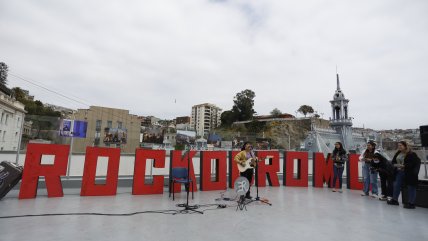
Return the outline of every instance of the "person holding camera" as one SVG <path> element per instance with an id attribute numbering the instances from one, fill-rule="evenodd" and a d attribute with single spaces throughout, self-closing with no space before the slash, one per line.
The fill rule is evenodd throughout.
<path id="1" fill-rule="evenodd" d="M 364 186 L 362 196 L 369 196 L 370 184 L 372 185 L 372 197 L 375 198 L 378 196 L 378 191 L 377 178 L 378 172 L 373 168 L 372 167 L 376 145 L 375 141 L 370 140 L 367 144 L 367 149 L 360 155 L 359 160 L 364 163 L 363 164 L 362 168 L 363 180 Z"/>
<path id="2" fill-rule="evenodd" d="M 395 178 L 393 189 L 393 198 L 387 202 L 390 205 L 399 205 L 398 198 L 400 194 L 402 185 L 404 184 L 407 186 L 408 196 L 408 203 L 404 205 L 404 208 L 411 209 L 415 208 L 416 193 L 416 189 L 418 182 L 418 177 L 421 161 L 419 157 L 413 152 L 405 141 L 400 141 L 398 145 L 398 150 L 394 157 L 392 161 L 394 168 L 394 180 Z"/>
<path id="3" fill-rule="evenodd" d="M 346 149 L 345 151 L 341 142 L 335 142 L 335 147 L 332 154 L 333 164 L 333 171 L 334 175 L 333 180 L 333 192 L 337 192 L 342 193 L 342 179 L 344 168 L 345 163 L 347 159 Z M 336 187 L 336 182 L 337 178 L 339 181 L 339 190 L 336 190 L 335 185 Z"/>

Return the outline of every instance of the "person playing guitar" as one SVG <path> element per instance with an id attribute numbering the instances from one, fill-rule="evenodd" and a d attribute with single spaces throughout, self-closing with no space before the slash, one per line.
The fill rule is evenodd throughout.
<path id="1" fill-rule="evenodd" d="M 258 159 L 254 154 L 252 150 L 252 146 L 250 142 L 245 142 L 239 153 L 235 156 L 234 160 L 237 164 L 240 171 L 240 176 L 247 178 L 251 186 L 251 184 L 254 172 L 254 168 L 257 164 Z M 250 189 L 249 189 L 245 196 L 248 200 L 252 198 L 250 194 Z"/>

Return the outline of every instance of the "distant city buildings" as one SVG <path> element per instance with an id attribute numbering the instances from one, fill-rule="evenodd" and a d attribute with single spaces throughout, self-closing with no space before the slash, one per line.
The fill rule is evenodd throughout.
<path id="1" fill-rule="evenodd" d="M 287 113 L 282 113 L 284 114 L 274 115 L 262 115 L 254 116 L 254 119 L 257 120 L 262 120 L 263 122 L 263 120 L 280 119 L 288 119 L 295 118 L 295 116 Z"/>
<path id="2" fill-rule="evenodd" d="M 182 117 L 178 117 L 175 119 L 176 127 L 177 130 L 194 130 L 194 129 L 191 125 L 191 117 L 189 116 L 184 116 Z"/>
<path id="3" fill-rule="evenodd" d="M 162 119 L 152 116 L 138 116 L 139 121 L 140 119 L 141 125 L 142 126 L 147 127 L 155 125 L 159 125 L 159 121 Z"/>
<path id="4" fill-rule="evenodd" d="M 64 107 L 52 104 L 46 103 L 45 102 L 44 106 L 52 109 L 52 110 L 60 112 L 64 118 L 71 118 L 71 117 L 74 112 L 74 110 L 69 108 Z"/>
<path id="5" fill-rule="evenodd" d="M 176 124 L 186 124 L 191 122 L 191 117 L 189 116 L 184 116 L 182 117 L 176 117 Z"/>
<path id="6" fill-rule="evenodd" d="M 87 146 L 110 147 L 120 147 L 124 153 L 134 153 L 136 148 L 140 147 L 140 130 L 141 122 L 136 115 L 129 114 L 129 110 L 95 106 L 92 106 L 88 109 L 78 109 L 74 116 L 74 119 L 79 120 L 83 120 L 88 122 L 86 138 L 74 138 L 73 151 L 80 152 L 84 152 Z"/>
<path id="7" fill-rule="evenodd" d="M 3 91 L 4 87 L 0 89 L 0 151 L 15 151 L 17 150 L 21 135 L 22 127 L 26 111 L 24 110 L 25 105 L 10 96 L 10 90 Z"/>
<path id="8" fill-rule="evenodd" d="M 213 104 L 205 103 L 204 104 L 194 105 L 192 108 L 190 126 L 193 127 L 196 132 L 196 135 L 202 137 L 208 135 L 210 131 L 217 127 L 221 125 L 221 115 L 222 109 Z"/>

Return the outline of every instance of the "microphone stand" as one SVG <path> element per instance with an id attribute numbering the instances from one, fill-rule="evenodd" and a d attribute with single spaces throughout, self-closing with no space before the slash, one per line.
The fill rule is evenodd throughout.
<path id="1" fill-rule="evenodd" d="M 256 198 L 251 200 L 246 204 L 254 202 L 261 202 L 269 205 L 271 206 L 273 205 L 266 200 L 260 199 L 259 195 L 259 191 L 258 174 L 258 163 L 255 168 L 255 177 L 256 193 Z M 252 151 L 251 150 L 251 155 L 254 159 L 254 155 Z"/>
<path id="2" fill-rule="evenodd" d="M 187 211 L 191 211 L 202 214 L 204 213 L 201 211 L 195 210 L 199 208 L 199 205 L 189 205 L 189 199 L 190 185 L 190 181 L 189 183 L 188 181 L 186 190 L 187 192 L 187 196 L 186 203 L 184 204 L 179 204 L 176 206 L 181 207 L 185 207 L 183 208 L 185 209 L 180 212 Z M 190 180 L 190 155 L 191 149 L 189 149 L 189 151 L 187 153 L 187 166 L 188 172 L 187 179 Z M 193 181 L 192 183 L 192 189 L 193 187 Z M 185 185 L 186 187 L 186 184 Z"/>

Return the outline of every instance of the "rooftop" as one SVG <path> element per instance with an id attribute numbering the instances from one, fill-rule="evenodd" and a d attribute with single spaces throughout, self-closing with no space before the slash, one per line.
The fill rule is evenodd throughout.
<path id="1" fill-rule="evenodd" d="M 418 207 L 414 210 L 403 209 L 402 206 L 390 206 L 383 202 L 373 198 L 360 196 L 360 191 L 344 190 L 344 193 L 333 193 L 327 188 L 302 188 L 281 186 L 260 188 L 260 196 L 268 199 L 274 205 L 270 206 L 260 203 L 251 203 L 247 205 L 247 211 L 236 210 L 236 202 L 220 200 L 221 191 L 195 192 L 195 198 L 189 204 L 208 205 L 198 209 L 205 214 L 184 214 L 173 210 L 183 210 L 175 205 L 185 202 L 186 193 L 176 194 L 175 201 L 168 197 L 167 189 L 163 195 L 133 196 L 130 188 L 119 188 L 117 196 L 99 197 L 79 197 L 80 189 L 64 189 L 65 196 L 61 198 L 47 198 L 45 190 L 39 190 L 37 199 L 17 200 L 18 191 L 14 190 L 0 202 L 0 216 L 66 213 L 92 213 L 87 215 L 45 216 L 10 218 L 6 219 L 0 218 L 0 231 L 2 240 L 104 240 L 221 240 L 333 240 L 389 240 L 428 240 L 427 223 L 428 209 Z M 230 189 L 222 195 L 231 198 L 235 197 L 234 191 Z M 127 215 L 136 212 L 146 212 L 155 210 L 164 210 L 160 213 L 146 213 Z M 118 216 L 97 215 L 93 213 L 116 214 Z M 226 204 L 227 208 L 216 208 L 220 204 Z M 256 195 L 253 188 L 252 195 Z"/>

